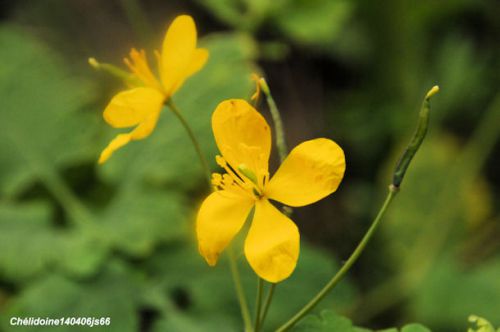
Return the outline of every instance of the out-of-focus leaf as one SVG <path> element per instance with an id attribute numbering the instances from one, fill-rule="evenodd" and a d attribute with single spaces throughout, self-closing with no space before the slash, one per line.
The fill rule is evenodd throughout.
<path id="1" fill-rule="evenodd" d="M 51 318 L 72 317 L 91 317 L 95 318 L 110 317 L 112 323 L 108 326 L 95 326 L 90 329 L 94 331 L 107 331 L 133 332 L 138 330 L 138 323 L 137 308 L 138 300 L 137 296 L 138 284 L 131 276 L 131 272 L 119 264 L 110 263 L 105 271 L 94 278 L 84 281 L 76 282 L 61 275 L 55 274 L 48 275 L 33 282 L 26 288 L 13 300 L 9 302 L 7 307 L 0 317 L 3 331 L 54 331 L 55 327 L 31 326 L 13 326 L 9 324 L 10 317 L 47 317 Z M 88 331 L 89 327 L 81 325 L 73 326 L 59 326 L 59 330 Z"/>
<path id="2" fill-rule="evenodd" d="M 347 318 L 341 316 L 330 310 L 325 310 L 319 315 L 308 315 L 291 330 L 294 332 L 328 332 L 332 331 L 339 332 L 374 332 L 371 330 L 354 326 L 352 322 Z M 404 326 L 401 330 L 394 328 L 382 330 L 378 332 L 431 332 L 429 329 L 419 324 L 412 323 Z"/>
<path id="3" fill-rule="evenodd" d="M 492 211 L 489 188 L 480 177 L 472 181 L 462 181 L 470 175 L 464 173 L 467 167 L 462 166 L 458 169 L 456 164 L 460 149 L 455 140 L 446 135 L 430 135 L 412 164 L 402 187 L 402 192 L 397 198 L 397 203 L 389 209 L 382 229 L 387 250 L 384 255 L 394 258 L 396 267 L 403 273 L 410 267 L 415 270 L 405 280 L 413 290 L 408 298 L 411 317 L 442 329 L 458 330 L 463 328 L 463 320 L 473 311 L 481 315 L 494 317 L 500 304 L 500 290 L 497 279 L 500 267 L 498 257 L 475 267 L 462 267 L 456 254 L 457 244 L 461 242 L 467 227 L 481 225 Z M 459 162 L 474 163 L 476 160 L 462 160 Z M 472 201 L 470 193 L 474 193 Z"/>
<path id="4" fill-rule="evenodd" d="M 208 320 L 211 316 L 224 314 L 224 320 L 231 326 L 241 326 L 240 312 L 226 256 L 222 255 L 218 264 L 214 269 L 208 266 L 193 246 L 173 246 L 158 254 L 150 263 L 149 268 L 159 281 L 157 283 L 164 293 L 171 294 L 173 299 L 180 297 L 186 306 L 184 314 L 191 316 L 198 321 L 204 321 L 205 315 Z M 336 271 L 336 260 L 304 243 L 301 247 L 301 254 L 297 268 L 289 279 L 279 284 L 275 291 L 273 302 L 266 320 L 266 327 L 275 328 L 308 301 L 312 295 L 320 289 Z M 335 290 L 335 296 L 328 297 L 317 308 L 333 308 L 344 309 L 352 303 L 354 289 L 347 279 Z M 238 257 L 239 267 L 243 285 L 251 304 L 256 286 L 256 277 L 241 253 Z M 218 308 L 224 308 L 223 314 Z"/>
<path id="5" fill-rule="evenodd" d="M 327 332 L 331 331 L 342 332 L 370 332 L 370 330 L 360 328 L 353 326 L 352 322 L 347 318 L 337 315 L 333 311 L 329 311 L 325 310 L 319 315 L 309 315 L 296 325 L 292 330 L 294 332 Z"/>
<path id="6" fill-rule="evenodd" d="M 247 98 L 251 93 L 252 85 L 250 79 L 252 68 L 249 62 L 254 54 L 254 46 L 251 39 L 238 35 L 220 35 L 206 38 L 202 44 L 210 50 L 210 56 L 206 67 L 189 79 L 173 99 L 183 115 L 192 128 L 201 144 L 204 153 L 207 159 L 211 161 L 215 155 L 215 146 L 211 131 L 211 115 L 217 104 L 225 99 L 234 98 Z M 199 184 L 204 174 L 197 156 L 187 134 L 179 121 L 166 107 L 162 114 L 160 122 L 152 135 L 146 140 L 134 143 L 119 151 L 101 168 L 103 177 L 108 181 L 123 185 L 128 182 L 142 180 L 152 184 L 168 183 L 171 187 L 179 190 L 190 188 L 195 184 Z"/>
<path id="7" fill-rule="evenodd" d="M 167 313 L 166 318 L 161 319 L 155 323 L 152 332 L 176 331 L 189 332 L 208 332 L 212 331 L 223 332 L 232 332 L 241 329 L 241 325 L 230 321 L 227 316 L 217 314 L 208 316 L 198 317 L 193 316 L 188 316 L 176 311 Z"/>
<path id="8" fill-rule="evenodd" d="M 0 204 L 0 275 L 12 281 L 22 281 L 41 272 L 49 266 L 56 267 L 76 275 L 89 275 L 95 272 L 111 250 L 117 250 L 136 257 L 144 257 L 151 254 L 157 244 L 162 242 L 183 239 L 188 235 L 187 210 L 179 195 L 152 191 L 136 190 L 123 193 L 116 198 L 105 211 L 94 220 L 92 224 L 64 229 L 58 228 L 50 222 L 52 216 L 49 206 L 41 203 L 19 204 Z"/>
<path id="9" fill-rule="evenodd" d="M 444 329 L 460 330 L 464 324 L 464 318 L 472 312 L 484 317 L 491 317 L 496 320 L 491 323 L 498 323 L 500 303 L 500 286 L 498 279 L 500 272 L 500 257 L 496 257 L 482 264 L 472 268 L 461 268 L 457 263 L 455 258 L 445 256 L 435 264 L 433 270 L 422 283 L 418 290 L 411 299 L 411 309 L 415 318 Z"/>
<path id="10" fill-rule="evenodd" d="M 475 108 L 484 96 L 490 92 L 490 88 L 481 83 L 484 77 L 488 64 L 487 58 L 484 54 L 480 54 L 474 47 L 471 42 L 465 39 L 455 36 L 447 39 L 441 46 L 437 57 L 435 63 L 436 70 L 440 86 L 446 87 L 440 93 L 439 98 L 436 98 L 436 108 L 440 112 L 435 112 L 434 117 L 436 120 L 452 117 L 459 117 L 469 119 L 474 119 L 478 114 L 469 110 Z"/>
<path id="11" fill-rule="evenodd" d="M 38 272 L 48 264 L 53 254 L 52 252 L 53 234 L 49 231 L 51 212 L 49 206 L 41 202 L 28 204 L 21 206 L 13 204 L 4 204 L 0 205 L 0 276 L 9 279 L 24 279 Z"/>
<path id="12" fill-rule="evenodd" d="M 35 179 L 45 180 L 54 176 L 58 168 L 74 164 L 95 153 L 95 148 L 91 141 L 95 126 L 91 115 L 83 113 L 82 106 L 89 101 L 89 85 L 71 76 L 58 57 L 28 35 L 13 27 L 3 26 L 0 30 L 0 61 L 3 65 L 0 70 L 0 97 L 1 101 L 0 122 L 1 126 L 0 133 L 0 194 L 13 195 L 20 192 Z"/>
<path id="13" fill-rule="evenodd" d="M 110 247 L 116 248 L 130 255 L 143 257 L 151 254 L 156 244 L 160 242 L 173 241 L 185 238 L 188 234 L 187 209 L 181 196 L 172 192 L 164 192 L 157 190 L 142 190 L 137 187 L 132 190 L 125 190 L 118 194 L 101 215 L 102 219 L 98 218 L 95 232 L 99 232 L 101 238 L 108 243 Z"/>
<path id="14" fill-rule="evenodd" d="M 420 324 L 414 324 L 416 323 L 407 325 L 401 329 L 401 332 L 431 332 L 429 329 Z"/>
<path id="15" fill-rule="evenodd" d="M 281 30 L 291 38 L 299 43 L 318 45 L 323 45 L 331 43 L 341 31 L 351 14 L 353 7 L 352 2 L 341 0 L 289 0 L 286 5 L 282 6 L 280 11 L 275 12 L 274 20 Z"/>
<path id="16" fill-rule="evenodd" d="M 240 30 L 255 31 L 265 26 L 275 26 L 279 29 L 290 39 L 300 44 L 320 46 L 331 44 L 342 30 L 351 15 L 354 6 L 351 2 L 344 0 L 280 0 L 276 1 L 254 0 L 209 0 L 207 1 L 198 1 L 222 21 Z"/>
<path id="17" fill-rule="evenodd" d="M 408 260 L 408 253 L 417 240 L 422 242 L 423 231 L 429 233 L 431 228 L 446 240 L 450 236 L 457 235 L 460 225 L 465 224 L 476 225 L 489 216 L 492 207 L 487 205 L 491 201 L 489 189 L 481 179 L 477 179 L 473 184 L 463 183 L 460 178 L 450 178 L 450 170 L 455 164 L 460 147 L 453 137 L 445 135 L 430 135 L 412 163 L 402 188 L 403 193 L 397 197 L 397 203 L 389 209 L 385 221 L 382 226 L 382 231 L 387 240 L 388 254 L 396 258 L 400 263 Z M 447 206 L 454 206 L 453 210 L 449 210 L 445 215 L 446 220 L 435 220 L 442 217 L 442 210 Z M 449 195 L 443 198 L 440 191 L 447 190 Z M 448 225 L 456 225 L 457 227 L 448 228 Z M 474 196 L 469 195 L 473 192 Z"/>

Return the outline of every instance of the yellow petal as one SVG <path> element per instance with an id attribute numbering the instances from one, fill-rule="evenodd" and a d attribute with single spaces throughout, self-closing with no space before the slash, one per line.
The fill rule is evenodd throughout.
<path id="1" fill-rule="evenodd" d="M 145 138 L 150 135 L 156 126 L 159 116 L 160 112 L 159 111 L 151 114 L 132 131 L 126 134 L 120 134 L 115 137 L 102 152 L 98 162 L 101 164 L 107 161 L 115 151 L 119 149 L 133 140 L 140 140 Z"/>
<path id="2" fill-rule="evenodd" d="M 142 87 L 132 89 L 121 92 L 114 96 L 104 111 L 103 116 L 107 123 L 116 128 L 131 127 L 143 121 L 152 114 L 160 111 L 165 96 L 156 89 Z"/>
<path id="3" fill-rule="evenodd" d="M 98 162 L 99 164 L 103 164 L 105 162 L 110 158 L 114 151 L 115 151 L 127 144 L 131 141 L 131 135 L 129 134 L 120 134 L 115 137 L 101 153 Z"/>
<path id="4" fill-rule="evenodd" d="M 239 231 L 245 222 L 254 202 L 251 198 L 222 190 L 214 192 L 208 196 L 202 204 L 197 216 L 196 230 L 200 254 L 204 257 L 209 265 L 215 265 L 220 254 Z"/>
<path id="5" fill-rule="evenodd" d="M 99 159 L 99 163 L 101 164 L 108 160 L 115 151 L 127 144 L 131 141 L 143 139 L 151 134 L 157 123 L 163 103 L 163 95 L 155 89 L 141 87 L 125 91 L 118 94 L 114 97 L 104 112 L 104 117 L 106 121 L 115 127 L 127 127 L 138 124 L 130 133 L 117 135 L 102 152 Z"/>
<path id="6" fill-rule="evenodd" d="M 205 64 L 208 58 L 209 53 L 207 49 L 198 48 L 193 53 L 192 59 L 185 71 L 182 75 L 180 75 L 176 82 L 171 86 L 170 90 L 168 90 L 168 95 L 170 96 L 174 94 L 181 87 L 185 80 L 195 73 L 199 71 Z"/>
<path id="7" fill-rule="evenodd" d="M 130 133 L 131 135 L 132 140 L 140 140 L 145 138 L 149 136 L 155 128 L 158 121 L 161 109 L 161 105 L 160 107 L 157 111 L 153 112 L 150 114 Z"/>
<path id="8" fill-rule="evenodd" d="M 254 109 L 249 103 L 241 99 L 234 99 L 224 101 L 218 105 L 212 116 L 212 126 L 216 142 L 220 152 L 226 161 L 236 170 L 242 165 L 251 170 L 260 178 L 261 173 L 267 173 L 269 157 L 271 149 L 271 134 L 270 129 L 266 121 L 261 114 Z"/>
<path id="9" fill-rule="evenodd" d="M 207 61 L 209 56 L 209 53 L 207 49 L 201 48 L 197 48 L 193 53 L 191 60 L 189 64 L 185 73 L 185 78 L 186 78 L 194 74 L 203 68 Z"/>
<path id="10" fill-rule="evenodd" d="M 338 187 L 343 177 L 345 170 L 345 159 L 343 150 L 337 144 L 331 140 L 323 138 L 320 138 L 304 142 L 294 148 L 282 164 L 276 173 L 269 182 L 265 190 L 265 195 L 269 198 L 279 201 L 287 205 L 295 207 L 307 205 L 315 202 L 334 192 Z"/>
<path id="11" fill-rule="evenodd" d="M 180 85 L 178 82 L 182 80 L 193 58 L 193 54 L 196 48 L 197 34 L 195 23 L 191 17 L 187 15 L 182 15 L 175 18 L 169 27 L 165 36 L 160 60 L 160 75 L 166 93 L 170 96 Z"/>
<path id="12" fill-rule="evenodd" d="M 300 238 L 299 233 L 296 225 L 287 217 L 279 211 L 267 200 L 264 199 L 257 202 L 253 221 L 249 232 L 245 242 L 245 253 L 246 257 L 254 271 L 262 278 L 273 283 L 277 283 L 290 276 L 295 268 L 299 256 Z"/>

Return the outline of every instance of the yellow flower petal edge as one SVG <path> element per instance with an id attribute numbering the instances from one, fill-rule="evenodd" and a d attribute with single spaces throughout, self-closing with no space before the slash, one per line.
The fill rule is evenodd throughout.
<path id="1" fill-rule="evenodd" d="M 144 50 L 137 51 L 134 47 L 129 54 L 129 58 L 123 59 L 133 75 L 127 81 L 130 86 L 132 81 L 142 86 L 132 86 L 132 89 L 120 92 L 114 96 L 106 108 L 103 115 L 106 122 L 116 128 L 137 127 L 128 134 L 119 134 L 103 151 L 99 159 L 99 163 L 103 163 L 110 158 L 113 152 L 127 144 L 131 141 L 145 138 L 151 134 L 155 127 L 164 103 L 180 88 L 187 78 L 200 70 L 205 64 L 209 55 L 206 49 L 196 48 L 197 38 L 196 26 L 193 19 L 188 14 L 176 17 L 167 30 L 164 40 L 161 54 L 157 53 L 159 71 L 161 79 L 156 77 L 150 67 Z M 97 61 L 92 58 L 91 65 L 97 66 Z"/>
<path id="2" fill-rule="evenodd" d="M 115 137 L 101 153 L 99 158 L 98 163 L 101 164 L 105 162 L 110 158 L 114 151 L 118 150 L 120 148 L 129 143 L 131 139 L 131 135 L 129 134 L 120 134 Z"/>
<path id="3" fill-rule="evenodd" d="M 311 204 L 327 196 L 336 191 L 344 175 L 346 164 L 343 150 L 336 143 L 331 140 L 323 138 L 319 138 L 304 142 L 294 148 L 284 161 L 275 174 L 270 180 L 265 192 L 269 198 L 283 203 L 289 206 L 298 207 Z"/>
<path id="4" fill-rule="evenodd" d="M 236 195 L 233 193 L 225 191 L 216 191 L 211 194 L 204 200 L 198 213 L 196 227 L 199 249 L 200 252 L 210 266 L 215 265 L 220 254 L 242 227 L 253 205 L 253 201 L 247 197 Z"/>
<path id="5" fill-rule="evenodd" d="M 288 278 L 295 269 L 299 255 L 300 238 L 297 226 L 287 217 L 279 211 L 268 201 L 264 199 L 257 202 L 253 221 L 246 239 L 244 249 L 246 258 L 254 271 L 262 278 L 269 282 L 276 283 Z"/>

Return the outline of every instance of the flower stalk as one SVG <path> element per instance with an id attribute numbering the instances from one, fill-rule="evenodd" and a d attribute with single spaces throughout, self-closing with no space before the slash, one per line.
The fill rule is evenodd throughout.
<path id="1" fill-rule="evenodd" d="M 284 161 L 288 153 L 288 150 L 286 142 L 282 119 L 278 108 L 274 100 L 269 87 L 265 79 L 261 77 L 258 81 L 259 87 L 266 97 L 266 101 L 268 105 L 273 121 L 275 129 L 276 135 L 276 144 L 280 159 L 280 163 Z"/>
<path id="2" fill-rule="evenodd" d="M 201 147 L 194 133 L 186 120 L 182 115 L 182 114 L 176 106 L 171 97 L 166 103 L 166 104 L 172 112 L 177 118 L 181 123 L 186 131 L 192 143 L 204 172 L 209 187 L 211 188 L 212 184 L 211 183 L 211 172 L 206 159 L 203 154 Z"/>
<path id="3" fill-rule="evenodd" d="M 277 332 L 284 332 L 289 330 L 316 306 L 344 277 L 362 253 L 373 236 L 389 206 L 398 192 L 409 165 L 414 156 L 418 150 L 426 135 L 429 121 L 430 103 L 430 98 L 439 91 L 439 86 L 434 86 L 426 95 L 419 114 L 419 118 L 416 131 L 402 155 L 396 166 L 393 176 L 393 180 L 389 187 L 388 193 L 383 204 L 368 230 L 353 252 L 342 267 L 330 280 L 309 302 L 284 324 L 275 331 Z"/>
<path id="4" fill-rule="evenodd" d="M 228 255 L 229 263 L 237 296 L 239 303 L 242 316 L 246 332 L 252 331 L 252 326 L 250 313 L 244 291 L 242 285 L 240 276 L 236 261 L 232 248 L 228 248 Z"/>
<path id="5" fill-rule="evenodd" d="M 261 313 L 262 301 L 263 295 L 264 281 L 262 278 L 258 277 L 257 289 L 256 302 L 255 311 L 254 328 L 254 332 L 259 332 L 260 330 L 261 318 L 260 320 Z"/>

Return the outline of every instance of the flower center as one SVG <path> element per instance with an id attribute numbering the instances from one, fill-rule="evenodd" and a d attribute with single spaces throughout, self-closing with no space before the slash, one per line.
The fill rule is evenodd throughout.
<path id="1" fill-rule="evenodd" d="M 257 173 L 245 164 L 239 164 L 237 168 L 231 167 L 223 157 L 218 155 L 216 159 L 217 164 L 223 168 L 227 173 L 222 175 L 218 173 L 212 173 L 212 184 L 219 190 L 223 190 L 230 191 L 252 197 L 254 199 L 260 199 L 264 196 L 263 189 L 267 181 L 267 174 L 255 174 Z"/>

